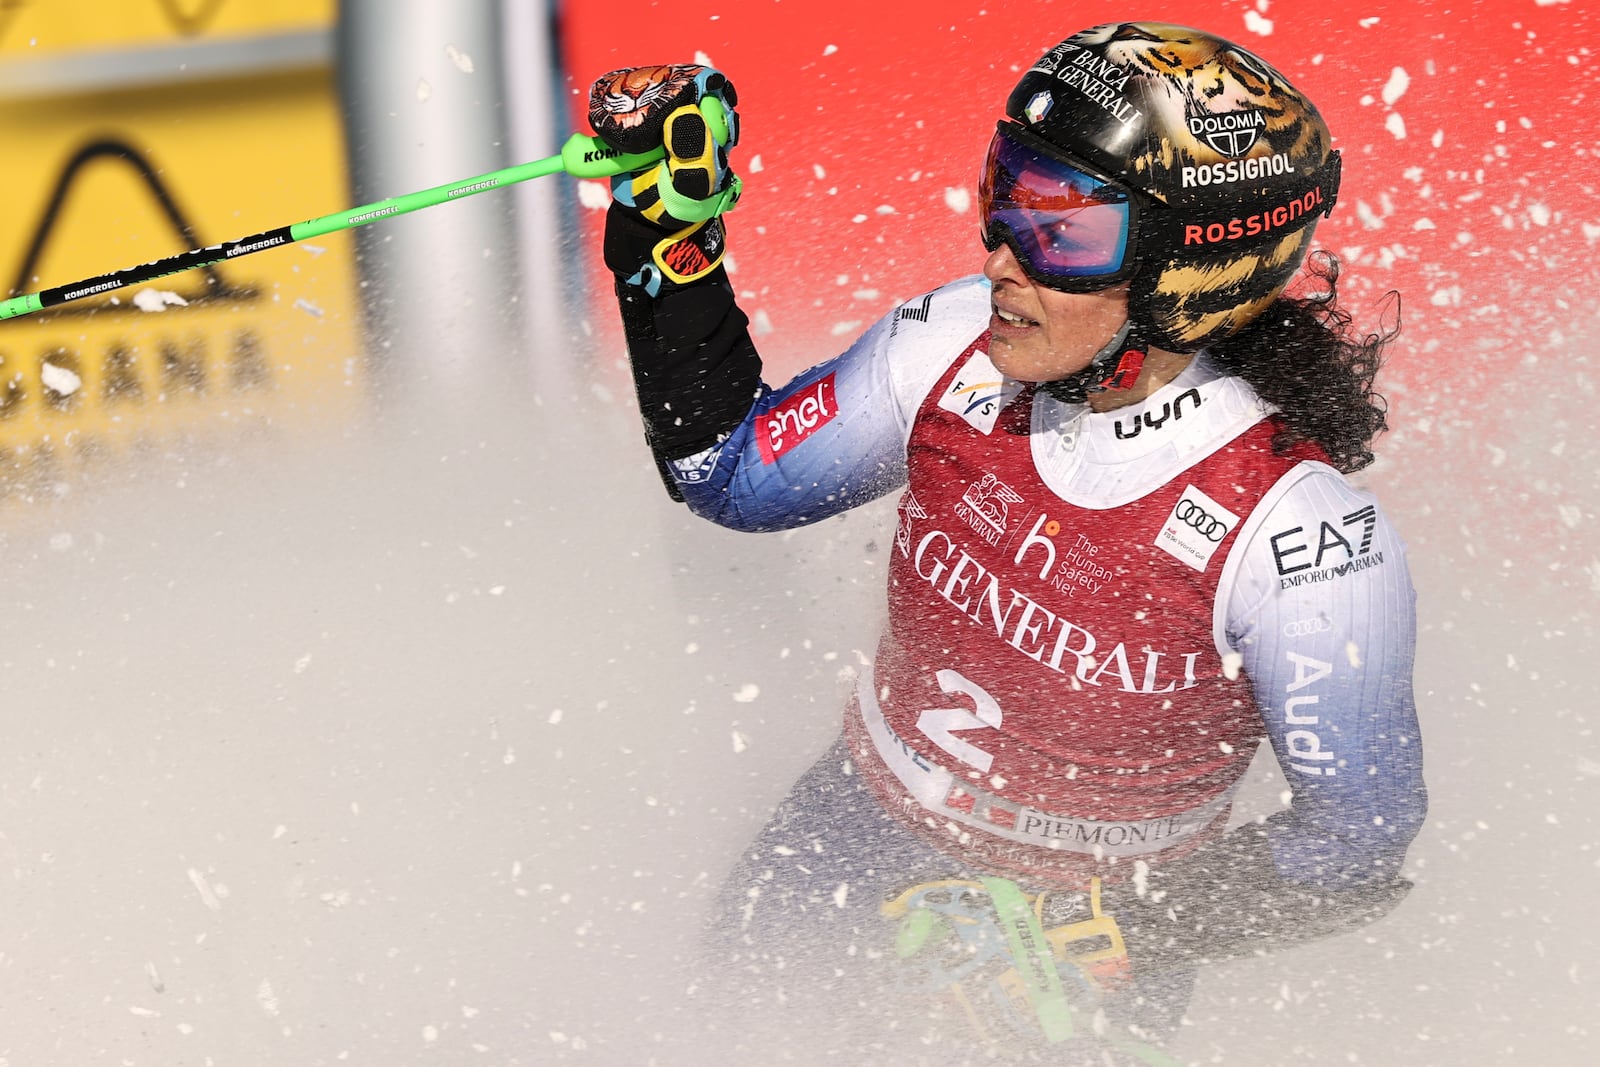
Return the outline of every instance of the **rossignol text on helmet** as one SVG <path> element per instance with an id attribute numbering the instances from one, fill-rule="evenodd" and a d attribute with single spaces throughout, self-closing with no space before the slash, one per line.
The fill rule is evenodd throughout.
<path id="1" fill-rule="evenodd" d="M 1280 73 L 1251 52 L 1206 32 L 1172 25 L 1139 22 L 1102 25 L 1079 32 L 1052 48 L 1025 73 L 1011 94 L 980 187 L 986 246 L 1010 243 L 1027 272 L 1041 283 L 1076 292 L 1130 279 L 1130 323 L 1147 344 L 1178 352 L 1191 352 L 1237 332 L 1281 294 L 1308 251 L 1316 222 L 1333 208 L 1341 163 L 1320 113 Z M 1040 211 L 1060 210 L 1059 195 L 1045 203 L 1036 173 L 1046 167 L 1062 168 L 1055 187 L 1071 189 L 1105 233 L 1094 235 L 1093 252 L 1069 245 L 1037 223 Z M 1118 211 L 1126 226 L 1120 246 L 1107 234 Z"/>

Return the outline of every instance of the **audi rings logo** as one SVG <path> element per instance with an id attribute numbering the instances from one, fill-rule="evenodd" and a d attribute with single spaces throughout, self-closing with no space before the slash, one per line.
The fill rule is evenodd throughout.
<path id="1" fill-rule="evenodd" d="M 1173 514 L 1177 520 L 1194 529 L 1212 543 L 1219 543 L 1229 532 L 1229 526 L 1221 520 L 1214 517 L 1193 501 L 1189 499 L 1179 500 Z"/>
<path id="2" fill-rule="evenodd" d="M 1167 516 L 1155 538 L 1156 546 L 1190 568 L 1203 572 L 1221 547 L 1221 543 L 1241 521 L 1240 517 L 1190 483 Z"/>
<path id="3" fill-rule="evenodd" d="M 1286 623 L 1283 628 L 1283 635 L 1290 638 L 1297 638 L 1327 632 L 1332 629 L 1331 621 L 1324 617 L 1318 617 Z"/>

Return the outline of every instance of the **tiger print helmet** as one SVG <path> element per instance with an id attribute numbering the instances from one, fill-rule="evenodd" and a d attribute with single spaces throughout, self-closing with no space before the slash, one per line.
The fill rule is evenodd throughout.
<path id="1" fill-rule="evenodd" d="M 1211 34 L 1179 26 L 1138 21 L 1103 25 L 1081 31 L 1052 48 L 1026 72 L 1008 97 L 1005 112 L 1035 140 L 1131 189 L 1140 205 L 1129 241 L 1129 255 L 1136 260 L 1130 286 L 1130 322 L 1145 342 L 1171 351 L 1191 352 L 1236 333 L 1280 295 L 1305 257 L 1317 221 L 1333 209 L 1339 182 L 1340 160 L 1321 115 L 1280 73 L 1251 52 Z"/>

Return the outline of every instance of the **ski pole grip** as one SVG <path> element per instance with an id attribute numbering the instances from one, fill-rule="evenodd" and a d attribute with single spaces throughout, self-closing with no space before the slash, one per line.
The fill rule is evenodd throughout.
<path id="1" fill-rule="evenodd" d="M 575 133 L 567 140 L 560 154 L 563 169 L 570 175 L 580 178 L 605 178 L 642 169 L 666 157 L 665 147 L 642 153 L 627 153 L 608 144 L 598 136 Z M 720 99 L 706 96 L 697 106 L 718 144 L 727 144 L 730 132 L 729 114 Z"/>
<path id="2" fill-rule="evenodd" d="M 647 153 L 628 153 L 609 145 L 597 136 L 574 133 L 564 144 L 560 155 L 563 169 L 570 175 L 580 178 L 605 178 L 642 169 L 666 157 L 664 146 Z"/>
<path id="3" fill-rule="evenodd" d="M 730 129 L 727 109 L 721 100 L 714 96 L 707 96 L 699 102 L 698 107 L 718 145 L 727 145 L 729 139 Z"/>

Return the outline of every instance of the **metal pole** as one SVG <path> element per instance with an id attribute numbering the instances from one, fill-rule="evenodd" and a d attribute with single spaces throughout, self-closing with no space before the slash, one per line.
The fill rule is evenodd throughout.
<path id="1" fill-rule="evenodd" d="M 371 201 L 395 190 L 439 185 L 460 175 L 499 169 L 513 164 L 507 119 L 501 6 L 494 0 L 340 0 L 336 52 L 350 155 L 353 202 Z M 431 405 L 466 403 L 499 385 L 522 325 L 516 294 L 517 240 L 510 197 L 493 197 L 456 205 L 448 219 L 419 214 L 359 233 L 363 299 L 368 325 L 368 347 L 381 402 L 424 399 Z"/>
<path id="2" fill-rule="evenodd" d="M 525 328 L 520 349 L 538 392 L 554 396 L 571 396 L 587 372 L 573 308 L 587 307 L 587 296 L 578 291 L 587 275 L 574 249 L 573 189 L 571 179 L 559 178 L 555 181 L 521 186 L 512 192 L 516 207 L 521 273 L 519 296 Z M 517 158 L 545 157 L 556 149 L 568 124 L 559 87 L 563 82 L 563 62 L 554 28 L 555 12 L 553 0 L 502 0 L 511 143 Z"/>

